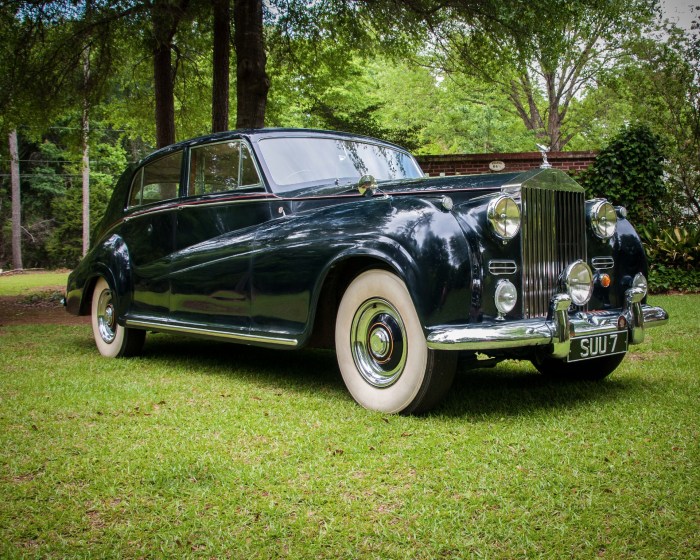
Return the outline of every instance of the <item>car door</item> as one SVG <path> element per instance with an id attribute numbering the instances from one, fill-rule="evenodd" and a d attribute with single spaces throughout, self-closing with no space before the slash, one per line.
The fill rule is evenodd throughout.
<path id="1" fill-rule="evenodd" d="M 188 152 L 187 196 L 181 203 L 177 216 L 175 241 L 176 251 L 172 262 L 170 307 L 172 320 L 189 329 L 246 333 L 250 327 L 251 258 L 258 226 L 271 218 L 270 196 L 266 191 L 247 144 L 240 139 L 192 147 Z"/>
<path id="2" fill-rule="evenodd" d="M 127 212 L 122 233 L 128 251 L 133 290 L 131 303 L 127 314 L 132 317 L 166 320 L 169 312 L 170 287 L 169 277 L 174 241 L 175 221 L 181 178 L 183 151 L 179 150 L 148 163 L 137 171 L 132 181 Z"/>

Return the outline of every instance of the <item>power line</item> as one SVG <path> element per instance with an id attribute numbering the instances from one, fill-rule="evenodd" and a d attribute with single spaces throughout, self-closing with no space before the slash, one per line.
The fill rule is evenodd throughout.
<path id="1" fill-rule="evenodd" d="M 47 177 L 47 175 L 40 174 L 34 173 L 20 173 L 20 177 L 24 178 L 31 177 Z M 49 177 L 82 177 L 82 174 L 53 174 Z M 11 177 L 11 174 L 6 173 L 4 174 L 0 174 L 0 177 Z"/>
<path id="2" fill-rule="evenodd" d="M 38 129 L 39 130 L 51 129 L 58 130 L 73 130 L 82 131 L 82 127 L 71 127 L 55 126 L 43 127 L 35 125 L 28 125 L 26 128 Z M 90 131 L 102 131 L 125 132 L 130 132 L 129 130 L 123 129 L 118 129 L 107 127 L 90 127 Z M 26 127 L 24 126 L 22 128 Z"/>
<path id="3" fill-rule="evenodd" d="M 19 159 L 18 162 L 31 163 L 66 163 L 71 164 L 82 163 L 82 159 L 76 160 L 45 160 L 23 159 Z M 104 163 L 108 164 L 110 160 L 96 160 L 90 159 L 90 163 Z M 0 162 L 10 162 L 14 160 L 8 159 L 0 159 Z"/>

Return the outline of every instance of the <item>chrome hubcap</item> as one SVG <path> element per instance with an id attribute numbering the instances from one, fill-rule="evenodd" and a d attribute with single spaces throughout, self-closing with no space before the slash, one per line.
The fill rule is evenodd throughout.
<path id="1" fill-rule="evenodd" d="M 405 327 L 399 312 L 387 301 L 380 298 L 371 298 L 362 304 L 354 315 L 351 328 L 351 347 L 353 359 L 360 374 L 366 382 L 375 387 L 382 388 L 389 387 L 397 381 L 403 372 L 407 357 L 407 348 Z"/>
<path id="2" fill-rule="evenodd" d="M 113 342 L 116 336 L 116 318 L 110 290 L 104 290 L 99 297 L 97 309 L 97 321 L 99 334 L 103 341 L 109 344 Z"/>
<path id="3" fill-rule="evenodd" d="M 372 355 L 376 360 L 381 362 L 383 360 L 391 353 L 391 334 L 386 329 L 385 325 L 374 325 L 371 331 L 369 339 L 370 342 L 369 349 Z"/>

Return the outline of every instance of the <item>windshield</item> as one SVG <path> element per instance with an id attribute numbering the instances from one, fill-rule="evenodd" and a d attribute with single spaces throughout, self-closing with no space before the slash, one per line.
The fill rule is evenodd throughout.
<path id="1" fill-rule="evenodd" d="M 270 138 L 259 141 L 260 150 L 274 182 L 282 190 L 290 190 L 289 186 L 310 182 L 346 181 L 357 180 L 364 175 L 371 175 L 378 181 L 383 181 L 410 178 L 418 178 L 423 176 L 421 169 L 409 154 L 390 147 L 353 140 L 325 138 L 288 137 L 286 138 Z"/>

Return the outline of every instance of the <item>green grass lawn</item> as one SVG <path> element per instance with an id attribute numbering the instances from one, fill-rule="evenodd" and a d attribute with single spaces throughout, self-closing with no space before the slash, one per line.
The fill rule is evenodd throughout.
<path id="1" fill-rule="evenodd" d="M 344 388 L 332 352 L 280 352 L 159 335 L 148 336 L 143 358 L 111 361 L 97 355 L 88 327 L 20 326 L 0 329 L 0 558 L 16 557 L 389 558 L 700 558 L 700 296 L 653 297 L 672 314 L 668 326 L 648 331 L 645 344 L 635 347 L 617 371 L 604 383 L 549 383 L 527 363 L 507 362 L 494 369 L 460 373 L 448 400 L 430 416 L 409 418 L 369 412 L 355 405 Z"/>
<path id="2" fill-rule="evenodd" d="M 49 286 L 66 286 L 68 276 L 68 272 L 47 272 L 45 273 L 35 273 L 0 275 L 0 296 L 9 296 L 22 295 L 31 292 L 37 288 L 41 288 Z"/>

